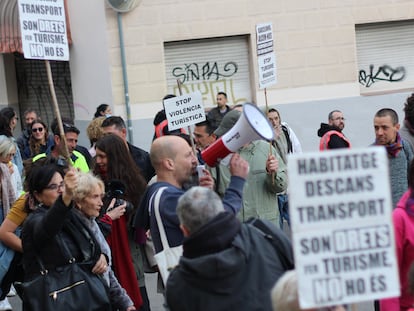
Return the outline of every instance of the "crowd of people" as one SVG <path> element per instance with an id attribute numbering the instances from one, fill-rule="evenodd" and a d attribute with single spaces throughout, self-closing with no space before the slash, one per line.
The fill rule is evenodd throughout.
<path id="1" fill-rule="evenodd" d="M 152 310 L 145 283 L 146 265 L 150 256 L 145 250 L 151 240 L 155 254 L 164 251 L 160 229 L 154 213 L 158 209 L 169 247 L 182 246 L 182 257 L 166 281 L 159 278 L 158 289 L 164 295 L 166 308 L 172 310 L 300 310 L 296 271 L 284 263 L 294 261 L 290 237 L 284 233 L 290 229 L 287 171 L 288 153 L 302 153 L 301 145 L 294 131 L 282 118 L 278 110 L 272 107 L 265 113 L 274 132 L 274 140 L 269 143 L 262 140 L 248 142 L 231 155 L 228 163 L 220 162 L 211 168 L 205 163 L 201 154 L 236 124 L 242 114 L 240 106 L 231 107 L 224 92 L 218 92 L 217 106 L 206 113 L 206 121 L 195 124 L 191 138 L 184 129 L 169 131 L 165 111 L 159 111 L 154 119 L 154 138 L 149 152 L 128 143 L 126 125 L 121 117 L 112 115 L 111 107 L 105 103 L 99 106 L 87 129 L 90 147 L 78 146 L 79 130 L 71 119 L 54 120 L 49 127 L 35 110 L 29 109 L 23 113 L 24 129 L 16 140 L 12 134 L 19 118 L 11 107 L 0 110 L 0 180 L 1 184 L 0 239 L 2 247 L 10 250 L 4 260 L 7 266 L 5 273 L 0 275 L 0 310 L 12 310 L 6 296 L 13 293 L 12 283 L 29 281 L 40 273 L 39 258 L 46 269 L 53 270 L 67 264 L 66 251 L 90 274 L 102 276 L 112 310 Z M 376 301 L 375 308 L 382 311 L 408 310 L 414 303 L 409 274 L 414 275 L 414 240 L 411 235 L 414 227 L 414 166 L 412 162 L 414 134 L 414 93 L 405 104 L 405 119 L 401 131 L 397 112 L 386 107 L 374 113 L 373 124 L 376 139 L 372 145 L 385 146 L 388 157 L 396 242 L 401 284 L 401 297 Z M 345 119 L 342 111 L 334 110 L 328 114 L 328 123 L 322 123 L 316 134 L 320 137 L 319 150 L 351 148 L 351 141 L 344 135 Z M 251 219 L 260 219 L 268 232 L 252 225 Z M 30 302 L 23 299 L 23 309 L 32 311 Z M 348 306 L 334 306 L 329 310 L 346 310 Z M 164 99 L 175 97 L 167 94 Z"/>

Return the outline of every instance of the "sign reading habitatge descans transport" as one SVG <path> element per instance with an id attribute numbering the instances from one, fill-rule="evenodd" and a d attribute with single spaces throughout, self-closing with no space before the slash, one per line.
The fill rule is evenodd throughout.
<path id="1" fill-rule="evenodd" d="M 21 34 L 24 57 L 28 59 L 51 60 L 69 61 L 69 51 L 67 39 L 67 32 L 65 16 L 64 0 L 18 0 L 18 4 Z"/>
<path id="2" fill-rule="evenodd" d="M 186 94 L 181 96 L 168 99 L 164 101 L 164 107 L 168 122 L 168 129 L 173 130 L 186 127 L 206 120 L 204 108 L 202 100 L 201 92 L 197 91 L 192 93 Z"/>
<path id="3" fill-rule="evenodd" d="M 344 304 L 399 296 L 400 290 L 392 220 L 392 208 L 387 155 L 384 147 L 370 147 L 362 149 L 338 150 L 314 153 L 292 154 L 288 160 L 289 183 L 289 205 L 296 267 L 298 274 L 298 289 L 300 305 L 303 309 Z"/>

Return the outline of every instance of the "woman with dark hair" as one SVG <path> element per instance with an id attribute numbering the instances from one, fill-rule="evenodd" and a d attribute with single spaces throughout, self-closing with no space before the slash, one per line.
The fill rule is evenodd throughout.
<path id="1" fill-rule="evenodd" d="M 26 201 L 26 210 L 30 213 L 24 223 L 22 233 L 23 263 L 25 274 L 25 280 L 30 280 L 36 277 L 41 271 L 38 258 L 42 260 L 45 269 L 51 271 L 69 264 L 65 248 L 67 248 L 76 261 L 88 273 L 102 275 L 108 270 L 108 263 L 106 257 L 102 252 L 93 232 L 83 224 L 78 215 L 74 210 L 73 194 L 78 184 L 78 175 L 76 169 L 72 168 L 63 176 L 55 164 L 49 164 L 44 166 L 33 167 L 26 178 L 26 184 L 29 197 Z M 84 306 L 87 302 L 79 300 L 79 306 Z M 109 306 L 102 309 L 103 310 L 111 310 Z M 31 310 L 31 306 L 24 306 Z"/>
<path id="2" fill-rule="evenodd" d="M 107 117 L 111 116 L 112 113 L 111 108 L 108 104 L 102 104 L 98 106 L 94 115 L 94 118 L 102 117 Z"/>
<path id="3" fill-rule="evenodd" d="M 401 294 L 400 297 L 380 300 L 380 311 L 397 310 L 407 310 L 413 306 L 414 302 L 414 298 L 410 291 L 408 277 L 408 273 L 410 269 L 411 265 L 414 261 L 414 161 L 412 161 L 408 172 L 409 188 L 403 195 L 397 205 L 392 214 L 394 227 L 397 256 L 397 263 L 399 270 L 399 274 Z"/>
<path id="4" fill-rule="evenodd" d="M 38 119 L 31 123 L 28 129 L 30 133 L 29 144 L 25 149 L 22 155 L 22 157 L 24 160 L 35 156 L 41 153 L 45 153 L 48 148 L 54 144 L 53 137 L 49 135 L 47 126 L 44 122 Z"/>
<path id="5" fill-rule="evenodd" d="M 135 306 L 140 306 L 143 299 L 143 306 L 140 310 L 148 310 L 149 304 L 145 287 L 143 269 L 142 255 L 137 244 L 134 241 L 129 225 L 134 216 L 135 210 L 138 208 L 141 197 L 146 187 L 146 182 L 131 156 L 124 141 L 116 135 L 110 134 L 97 141 L 96 146 L 96 162 L 94 170 L 95 174 L 100 176 L 105 183 L 107 195 L 111 191 L 110 200 L 116 193 L 118 199 L 122 199 L 131 203 L 132 209 L 118 219 L 110 221 L 111 227 L 111 232 L 106 238 L 111 248 L 113 261 L 113 269 L 120 283 L 134 302 Z M 114 185 L 121 185 L 120 189 L 114 189 Z M 106 212 L 105 203 L 103 212 Z"/>
<path id="6" fill-rule="evenodd" d="M 12 160 L 12 161 L 18 168 L 20 176 L 22 176 L 23 170 L 23 165 L 21 153 L 13 136 L 13 132 L 17 124 L 18 117 L 16 113 L 12 107 L 6 107 L 0 110 L 0 135 L 5 135 L 8 137 L 12 137 L 16 145 L 16 152 Z"/>

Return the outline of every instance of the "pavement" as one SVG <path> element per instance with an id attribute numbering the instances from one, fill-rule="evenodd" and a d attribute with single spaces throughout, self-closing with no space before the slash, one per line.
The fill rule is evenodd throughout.
<path id="1" fill-rule="evenodd" d="M 156 287 L 157 281 L 157 273 L 154 273 L 145 275 L 146 281 L 146 285 L 149 298 L 150 302 L 151 311 L 163 311 L 165 310 L 163 306 L 164 299 L 162 294 L 157 293 Z M 355 304 L 351 310 L 354 311 L 374 311 L 373 302 L 365 302 L 363 303 Z M 13 308 L 13 311 L 22 311 L 22 306 L 21 301 L 17 295 L 13 297 L 9 297 L 9 300 Z"/>

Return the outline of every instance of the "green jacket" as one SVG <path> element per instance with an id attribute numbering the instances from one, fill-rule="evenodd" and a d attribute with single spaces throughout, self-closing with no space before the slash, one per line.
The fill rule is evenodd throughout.
<path id="1" fill-rule="evenodd" d="M 240 148 L 238 152 L 249 164 L 250 168 L 243 193 L 243 207 L 240 211 L 237 216 L 242 221 L 246 221 L 251 217 L 255 217 L 269 220 L 278 226 L 279 220 L 279 212 L 278 207 L 277 194 L 286 190 L 287 186 L 287 169 L 285 164 L 272 146 L 271 148 L 272 152 L 279 161 L 279 167 L 277 172 L 274 176 L 274 181 L 272 184 L 272 175 L 267 173 L 266 168 L 266 162 L 270 150 L 269 143 L 261 140 L 257 140 L 244 147 Z M 219 195 L 223 196 L 226 189 L 229 183 L 231 174 L 227 166 L 219 165 L 215 168 L 208 168 L 216 182 L 216 188 Z M 217 174 L 221 175 L 218 178 Z"/>

